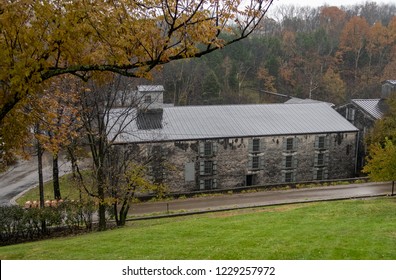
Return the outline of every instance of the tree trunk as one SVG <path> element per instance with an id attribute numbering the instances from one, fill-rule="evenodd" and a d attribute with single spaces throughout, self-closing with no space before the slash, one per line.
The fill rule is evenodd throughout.
<path id="1" fill-rule="evenodd" d="M 58 154 L 54 154 L 56 155 L 53 155 L 53 183 L 54 195 L 54 199 L 57 200 L 61 199 L 61 195 L 59 181 L 59 173 L 58 158 Z"/>
<path id="2" fill-rule="evenodd" d="M 117 221 L 117 225 L 120 226 L 124 226 L 126 222 L 126 220 L 130 207 L 130 205 L 132 197 L 134 197 L 136 187 L 134 184 L 128 191 L 125 196 L 123 200 L 123 203 L 120 209 L 119 214 L 119 220 Z M 117 210 L 117 209 L 118 208 L 114 209 Z"/>
<path id="3" fill-rule="evenodd" d="M 113 205 L 114 216 L 116 223 L 117 226 L 121 225 L 120 224 L 120 222 L 118 214 L 118 203 L 116 202 L 114 202 Z"/>
<path id="4" fill-rule="evenodd" d="M 97 178 L 98 190 L 99 205 L 98 210 L 99 222 L 98 226 L 100 231 L 106 230 L 106 215 L 105 194 L 104 190 L 105 182 L 105 175 L 103 171 L 103 167 L 99 167 Z"/>
<path id="5" fill-rule="evenodd" d="M 98 228 L 101 232 L 102 231 L 106 230 L 106 207 L 104 201 L 100 201 L 99 204 L 98 212 L 99 220 Z"/>
<path id="6" fill-rule="evenodd" d="M 40 209 L 43 209 L 45 204 L 44 203 L 44 191 L 43 172 L 43 163 L 42 161 L 43 151 L 40 143 L 37 140 L 37 146 L 38 166 L 39 186 Z M 41 229 L 43 233 L 46 233 L 46 226 L 45 217 L 41 222 L 42 224 Z M 37 124 L 37 129 L 39 132 L 38 126 Z"/>
<path id="7" fill-rule="evenodd" d="M 130 207 L 128 201 L 127 203 L 123 203 L 125 204 L 123 205 L 121 210 L 120 211 L 120 226 L 124 226 L 126 222 L 126 220 L 128 213 Z"/>

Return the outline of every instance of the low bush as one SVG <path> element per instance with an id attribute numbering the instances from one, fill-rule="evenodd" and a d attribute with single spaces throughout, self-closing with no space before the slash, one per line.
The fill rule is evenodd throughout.
<path id="1" fill-rule="evenodd" d="M 24 208 L 18 205 L 8 206 L 0 206 L 0 246 L 18 243 L 31 240 L 46 238 L 52 236 L 55 232 L 59 233 L 61 231 L 71 233 L 83 229 L 88 231 L 93 229 L 94 215 L 97 207 L 93 201 L 82 202 L 78 201 L 67 201 L 59 204 L 57 207 L 31 208 Z"/>

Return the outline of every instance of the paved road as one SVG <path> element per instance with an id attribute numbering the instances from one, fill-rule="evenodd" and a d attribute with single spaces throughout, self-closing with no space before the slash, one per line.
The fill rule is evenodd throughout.
<path id="1" fill-rule="evenodd" d="M 19 195 L 25 191 L 33 187 L 38 185 L 37 159 L 33 158 L 28 161 L 21 161 L 3 173 L 0 173 L 0 205 L 8 205 L 14 203 L 14 199 Z M 44 181 L 52 180 L 52 169 L 51 165 L 49 161 L 49 157 L 45 157 L 43 164 L 44 165 L 43 172 L 43 177 Z M 70 164 L 61 162 L 59 164 L 59 171 L 60 176 L 71 171 Z"/>
<path id="2" fill-rule="evenodd" d="M 313 201 L 320 201 L 361 197 L 370 197 L 391 194 L 391 182 L 384 183 L 369 183 L 313 188 L 270 191 L 265 191 L 250 193 L 227 195 L 222 195 L 210 197 L 191 198 L 161 202 L 147 202 L 138 204 L 134 204 L 129 212 L 132 215 L 139 215 L 151 213 L 164 213 L 183 210 L 197 212 L 212 210 L 240 208 L 241 207 L 250 207 L 272 205 L 291 203 Z"/>

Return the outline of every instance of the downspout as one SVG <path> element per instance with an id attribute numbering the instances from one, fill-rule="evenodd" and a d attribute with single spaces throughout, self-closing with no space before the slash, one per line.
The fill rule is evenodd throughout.
<path id="1" fill-rule="evenodd" d="M 361 130 L 357 131 L 355 135 L 356 135 L 355 146 L 355 169 L 354 167 L 355 171 L 355 176 L 359 173 L 357 172 L 358 160 L 358 152 L 360 140 L 360 131 Z"/>

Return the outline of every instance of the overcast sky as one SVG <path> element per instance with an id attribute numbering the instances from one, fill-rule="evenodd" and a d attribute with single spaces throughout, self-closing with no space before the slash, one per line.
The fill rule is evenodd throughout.
<path id="1" fill-rule="evenodd" d="M 330 6 L 346 6 L 358 4 L 362 4 L 366 2 L 375 2 L 379 4 L 382 3 L 395 3 L 395 0 L 373 0 L 369 1 L 365 0 L 274 0 L 274 6 L 283 5 L 290 5 L 290 4 L 302 6 L 314 6 L 312 7 L 322 6 L 326 4 Z"/>

